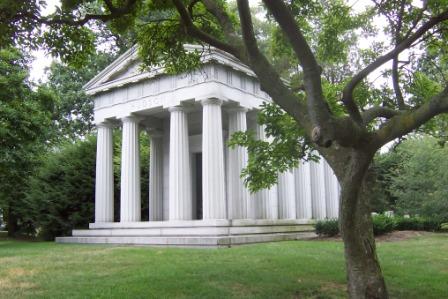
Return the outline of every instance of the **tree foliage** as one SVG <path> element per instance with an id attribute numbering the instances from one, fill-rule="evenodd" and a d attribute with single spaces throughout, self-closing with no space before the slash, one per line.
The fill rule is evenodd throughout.
<path id="1" fill-rule="evenodd" d="M 48 145 L 54 136 L 51 126 L 51 121 L 54 105 L 54 97 L 52 92 L 44 88 L 33 89 L 31 84 L 28 80 L 28 74 L 27 59 L 17 50 L 11 48 L 7 49 L 0 49 L 0 179 L 0 207 L 3 211 L 12 235 L 21 221 L 18 209 L 22 204 L 26 184 L 32 170 L 39 161 L 38 156 Z"/>
<path id="2" fill-rule="evenodd" d="M 83 92 L 82 86 L 91 79 L 110 63 L 115 56 L 113 53 L 99 52 L 92 56 L 90 60 L 81 68 L 76 67 L 58 62 L 53 62 L 48 71 L 48 82 L 44 85 L 56 94 L 56 105 L 53 117 L 53 122 L 58 132 L 59 139 L 67 139 L 75 140 L 89 133 L 93 128 L 93 100 Z"/>
<path id="3" fill-rule="evenodd" d="M 44 155 L 42 164 L 36 169 L 35 173 L 29 180 L 26 195 L 26 202 L 21 207 L 21 212 L 26 218 L 26 222 L 29 233 L 34 234 L 36 229 L 41 237 L 50 240 L 57 236 L 68 235 L 74 227 L 85 228 L 93 220 L 94 188 L 95 179 L 96 139 L 89 136 L 85 141 L 80 141 L 63 145 L 55 152 L 51 151 Z"/>
<path id="4" fill-rule="evenodd" d="M 448 191 L 446 187 L 448 185 L 447 162 L 448 148 L 440 146 L 435 138 L 427 137 L 416 137 L 407 140 L 400 144 L 393 152 L 383 155 L 382 160 L 392 160 L 396 163 L 389 163 L 389 167 L 384 171 L 387 182 L 386 188 L 389 193 L 395 200 L 394 206 L 398 213 L 405 214 L 417 215 L 439 219 L 448 219 Z"/>

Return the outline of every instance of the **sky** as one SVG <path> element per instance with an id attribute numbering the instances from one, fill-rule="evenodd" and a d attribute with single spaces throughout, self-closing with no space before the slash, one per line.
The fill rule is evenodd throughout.
<path id="1" fill-rule="evenodd" d="M 50 66 L 53 59 L 50 55 L 46 55 L 45 50 L 38 50 L 31 53 L 35 58 L 31 65 L 30 79 L 34 82 L 38 83 L 40 81 L 45 81 L 46 79 L 45 72 L 45 68 Z M 42 11 L 42 15 L 47 15 L 53 13 L 55 10 L 56 5 L 60 5 L 60 0 L 47 0 L 47 7 Z"/>
<path id="2" fill-rule="evenodd" d="M 30 80 L 36 83 L 43 82 L 47 81 L 47 77 L 45 74 L 45 69 L 50 66 L 53 59 L 50 55 L 46 54 L 44 50 L 38 50 L 31 53 L 35 58 L 31 65 Z M 46 0 L 48 6 L 43 10 L 42 15 L 46 15 L 54 12 L 57 5 L 60 5 L 60 0 Z M 368 0 L 349 0 L 349 1 L 356 12 L 357 11 L 362 10 L 370 1 Z M 262 0 L 249 0 L 250 6 L 255 6 L 259 4 Z"/>

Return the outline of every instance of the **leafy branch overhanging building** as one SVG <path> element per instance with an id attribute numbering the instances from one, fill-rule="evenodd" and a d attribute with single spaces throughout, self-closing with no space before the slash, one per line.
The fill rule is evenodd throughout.
<path id="1" fill-rule="evenodd" d="M 142 71 L 136 47 L 132 47 L 85 85 L 86 92 L 94 97 L 94 117 L 97 128 L 97 141 L 95 222 L 90 224 L 88 230 L 73 230 L 73 237 L 58 237 L 57 242 L 134 244 L 196 246 L 227 246 L 234 244 L 296 239 L 312 235 L 312 219 L 334 218 L 338 216 L 339 184 L 331 169 L 325 161 L 304 163 L 297 169 L 280 174 L 278 185 L 251 195 L 245 188 L 240 173 L 248 158 L 246 149 L 241 147 L 230 149 L 225 143 L 233 132 L 253 129 L 259 138 L 266 138 L 263 126 L 256 124 L 256 113 L 262 103 L 271 101 L 270 97 L 262 91 L 255 75 L 250 69 L 231 55 L 215 49 L 208 49 L 202 55 L 203 66 L 198 70 L 183 74 L 167 75 L 162 68 Z M 150 137 L 149 198 L 141 199 L 139 135 L 140 130 L 146 130 Z M 122 133 L 120 207 L 114 207 L 113 147 L 113 130 L 121 126 Z M 149 200 L 149 221 L 141 221 L 141 200 Z M 119 209 L 119 221 L 114 223 L 114 209 Z M 197 46 L 185 46 L 190 50 L 204 50 Z"/>

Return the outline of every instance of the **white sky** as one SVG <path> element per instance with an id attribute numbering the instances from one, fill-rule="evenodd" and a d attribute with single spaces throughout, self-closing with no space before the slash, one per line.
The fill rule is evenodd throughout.
<path id="1" fill-rule="evenodd" d="M 39 50 L 37 51 L 33 51 L 32 56 L 36 57 L 35 58 L 31 65 L 30 79 L 34 82 L 39 83 L 39 81 L 46 81 L 45 68 L 49 67 L 53 59 L 50 55 L 46 55 L 45 50 Z M 42 15 L 47 15 L 53 13 L 55 10 L 56 5 L 60 5 L 60 0 L 47 0 L 47 7 L 42 11 Z"/>
<path id="2" fill-rule="evenodd" d="M 54 59 L 43 50 L 32 51 L 32 54 L 35 58 L 31 65 L 30 80 L 36 83 L 43 82 L 47 81 L 47 77 L 45 73 L 45 69 L 50 66 L 50 65 L 53 60 Z M 46 15 L 54 12 L 57 5 L 60 5 L 60 0 L 47 0 L 47 7 L 43 10 L 42 15 Z M 367 5 L 372 2 L 368 0 L 348 0 L 352 5 L 352 6 L 355 11 L 360 11 Z M 262 0 L 249 0 L 250 6 L 255 6 L 259 4 Z"/>

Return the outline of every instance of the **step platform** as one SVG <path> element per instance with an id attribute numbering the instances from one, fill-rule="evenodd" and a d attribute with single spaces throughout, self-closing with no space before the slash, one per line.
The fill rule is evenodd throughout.
<path id="1" fill-rule="evenodd" d="M 216 220 L 163 221 L 117 223 L 90 223 L 89 229 L 73 230 L 71 237 L 57 237 L 55 242 L 62 243 L 101 244 L 132 245 L 172 246 L 189 247 L 229 247 L 234 245 L 313 238 L 316 234 L 311 220 L 230 220 L 220 219 Z"/>

